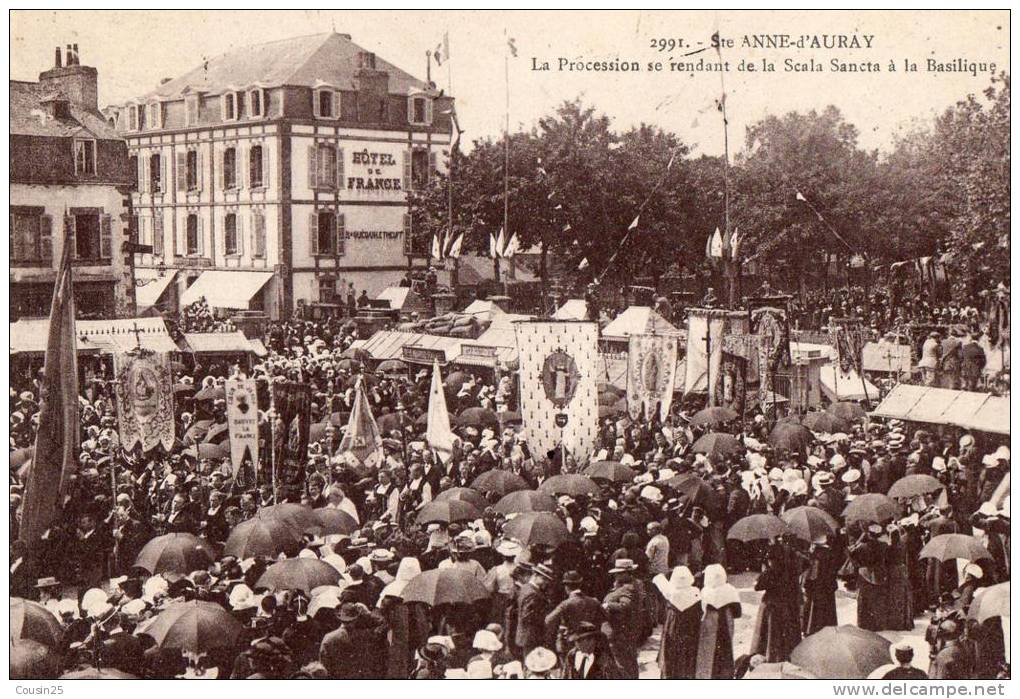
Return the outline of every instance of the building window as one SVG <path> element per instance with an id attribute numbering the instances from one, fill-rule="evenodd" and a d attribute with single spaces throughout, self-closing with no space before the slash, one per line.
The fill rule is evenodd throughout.
<path id="1" fill-rule="evenodd" d="M 316 248 L 316 254 L 325 255 L 333 254 L 335 249 L 336 227 L 336 217 L 334 213 L 326 211 L 317 213 Z"/>
<path id="2" fill-rule="evenodd" d="M 338 173 L 338 166 L 337 149 L 328 143 L 309 147 L 309 161 L 310 184 L 311 188 L 323 188 L 336 189 L 338 181 L 342 178 L 342 173 Z"/>
<path id="3" fill-rule="evenodd" d="M 187 215 L 186 222 L 186 254 L 192 256 L 200 254 L 199 218 L 197 214 L 192 213 Z"/>
<path id="4" fill-rule="evenodd" d="M 186 152 L 186 189 L 190 191 L 199 189 L 199 176 L 198 153 L 195 149 Z"/>
<path id="5" fill-rule="evenodd" d="M 411 164 L 411 176 L 413 189 L 421 189 L 427 185 L 429 178 L 429 165 L 430 159 L 428 151 L 423 149 L 416 149 L 412 151 Z"/>
<path id="6" fill-rule="evenodd" d="M 129 130 L 136 131 L 141 129 L 140 111 L 138 105 L 133 105 L 129 107 Z"/>
<path id="7" fill-rule="evenodd" d="M 74 213 L 68 217 L 68 223 L 72 228 L 72 238 L 74 242 L 76 259 L 93 261 L 107 260 L 112 257 L 111 231 L 112 221 L 110 215 L 103 215 L 96 212 L 89 211 L 85 212 Z"/>
<path id="8" fill-rule="evenodd" d="M 138 175 L 139 161 L 138 156 L 129 156 L 129 167 L 131 171 L 132 181 L 132 186 L 133 190 L 138 191 L 139 185 L 139 179 Z"/>
<path id="9" fill-rule="evenodd" d="M 237 187 L 236 148 L 226 148 L 223 154 L 223 189 L 232 189 Z"/>
<path id="10" fill-rule="evenodd" d="M 262 211 L 255 211 L 252 215 L 252 235 L 253 239 L 252 250 L 252 256 L 256 258 L 264 258 L 266 255 L 266 239 L 265 216 Z"/>
<path id="11" fill-rule="evenodd" d="M 197 95 L 189 95 L 185 97 L 185 121 L 186 125 L 191 126 L 198 124 L 199 120 L 199 96 Z"/>
<path id="12" fill-rule="evenodd" d="M 237 223 L 237 215 L 234 213 L 227 213 L 224 219 L 224 251 L 226 255 L 235 255 L 239 254 Z"/>
<path id="13" fill-rule="evenodd" d="M 336 293 L 336 279 L 332 277 L 319 277 L 317 280 L 318 284 L 317 295 L 319 303 L 331 303 L 335 301 Z"/>
<path id="14" fill-rule="evenodd" d="M 222 99 L 223 120 L 229 121 L 236 120 L 238 117 L 236 94 L 234 93 L 225 93 Z"/>
<path id="15" fill-rule="evenodd" d="M 96 175 L 96 140 L 81 140 L 75 139 L 74 144 L 75 155 L 74 166 L 76 175 Z"/>
<path id="16" fill-rule="evenodd" d="M 333 105 L 334 103 L 334 94 L 332 90 L 323 89 L 316 92 L 316 116 L 320 118 L 334 118 L 334 113 Z"/>
<path id="17" fill-rule="evenodd" d="M 424 96 L 416 96 L 414 97 L 409 97 L 408 108 L 408 120 L 411 124 L 422 125 L 430 124 L 432 120 L 432 105 L 431 100 Z"/>
<path id="18" fill-rule="evenodd" d="M 250 148 L 249 153 L 249 179 L 251 188 L 256 188 L 264 186 L 263 155 L 263 146 L 259 145 L 255 145 Z"/>
<path id="19" fill-rule="evenodd" d="M 10 247 L 13 262 L 35 262 L 52 260 L 52 217 L 42 215 L 42 209 L 28 209 L 20 210 L 15 206 L 11 211 L 10 218 Z"/>
<path id="20" fill-rule="evenodd" d="M 149 158 L 150 191 L 155 192 L 163 192 L 162 163 L 160 153 L 154 153 Z"/>
<path id="21" fill-rule="evenodd" d="M 262 89 L 254 89 L 249 92 L 250 112 L 252 117 L 262 117 L 265 115 L 264 110 L 264 95 Z"/>
<path id="22" fill-rule="evenodd" d="M 158 129 L 162 127 L 162 106 L 160 102 L 155 102 L 148 105 L 148 117 L 147 115 L 148 127 L 151 129 Z"/>

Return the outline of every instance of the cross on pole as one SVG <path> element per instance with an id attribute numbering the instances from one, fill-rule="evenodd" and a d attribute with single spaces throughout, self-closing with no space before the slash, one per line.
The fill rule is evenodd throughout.
<path id="1" fill-rule="evenodd" d="M 137 349 L 141 349 L 141 345 L 140 338 L 142 331 L 138 326 L 136 321 L 135 323 L 134 321 L 132 330 L 128 331 L 135 334 L 136 340 Z"/>

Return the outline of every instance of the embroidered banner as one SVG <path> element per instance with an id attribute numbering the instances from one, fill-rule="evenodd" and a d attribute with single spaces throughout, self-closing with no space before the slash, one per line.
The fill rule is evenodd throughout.
<path id="1" fill-rule="evenodd" d="M 382 437 L 379 429 L 372 415 L 369 402 L 364 390 L 362 381 L 359 377 L 356 387 L 354 403 L 347 427 L 339 447 L 339 453 L 351 455 L 362 468 L 367 469 L 361 472 L 366 475 L 370 470 L 376 468 L 382 461 L 384 455 Z"/>
<path id="2" fill-rule="evenodd" d="M 274 479 L 276 483 L 288 485 L 302 483 L 307 452 L 311 414 L 311 389 L 308 384 L 287 382 L 281 382 L 272 384 L 274 417 L 273 448 L 273 463 L 276 468 Z"/>
<path id="3" fill-rule="evenodd" d="M 628 350 L 627 404 L 630 417 L 637 421 L 642 414 L 649 420 L 657 409 L 660 420 L 664 420 L 669 413 L 676 379 L 676 367 L 678 344 L 676 336 L 644 335 L 630 335 Z"/>
<path id="4" fill-rule="evenodd" d="M 143 451 L 147 452 L 159 445 L 168 451 L 172 449 L 175 438 L 174 409 L 171 371 L 169 357 L 166 353 L 122 353 L 114 355 L 115 388 L 118 405 L 120 444 L 128 452 L 140 443 Z"/>
<path id="5" fill-rule="evenodd" d="M 833 345 L 836 351 L 837 364 L 843 374 L 847 374 L 852 370 L 861 375 L 864 339 L 860 318 L 829 318 L 829 325 Z"/>
<path id="6" fill-rule="evenodd" d="M 258 465 L 259 442 L 259 424 L 258 419 L 256 383 L 254 379 L 232 379 L 225 382 L 225 394 L 227 406 L 227 418 L 233 473 L 235 478 L 246 458 L 254 468 Z"/>
<path id="7" fill-rule="evenodd" d="M 777 373 L 788 369 L 791 363 L 790 348 L 790 335 L 788 317 L 788 296 L 748 299 L 748 315 L 750 332 L 757 336 L 757 350 L 759 370 L 759 401 L 765 415 L 774 407 L 775 379 Z"/>

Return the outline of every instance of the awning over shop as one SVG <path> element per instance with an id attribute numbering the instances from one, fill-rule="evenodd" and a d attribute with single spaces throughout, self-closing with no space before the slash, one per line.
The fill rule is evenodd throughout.
<path id="1" fill-rule="evenodd" d="M 1009 399 L 985 393 L 962 391 L 905 384 L 898 384 L 871 414 L 872 416 L 936 424 L 942 424 L 1005 435 L 1010 434 L 1009 419 Z"/>
<path id="2" fill-rule="evenodd" d="M 911 372 L 911 349 L 909 345 L 902 345 L 885 342 L 871 342 L 865 344 L 863 350 L 863 358 L 864 370 L 870 372 L 907 373 Z"/>
<path id="3" fill-rule="evenodd" d="M 377 332 L 365 342 L 361 349 L 369 353 L 373 360 L 380 361 L 391 359 L 398 359 L 412 363 L 431 364 L 433 358 L 442 363 L 448 362 L 460 354 L 461 339 L 442 336 L 400 331 L 381 330 Z M 410 348 L 408 352 L 403 351 L 405 347 Z"/>
<path id="4" fill-rule="evenodd" d="M 176 276 L 176 271 L 168 271 L 161 276 L 147 275 L 139 272 L 136 277 L 136 299 L 137 311 L 139 315 L 149 308 L 156 306 Z"/>
<path id="5" fill-rule="evenodd" d="M 862 381 L 861 377 L 852 368 L 848 374 L 844 374 L 836 369 L 831 363 L 820 367 L 819 376 L 820 387 L 831 402 L 846 401 L 877 400 L 880 396 L 880 389 L 870 382 Z"/>
<path id="6" fill-rule="evenodd" d="M 619 315 L 604 328 L 601 335 L 603 339 L 612 340 L 619 340 L 626 339 L 635 334 L 655 334 L 679 337 L 683 333 L 649 306 L 631 306 Z"/>
<path id="7" fill-rule="evenodd" d="M 556 320 L 588 320 L 587 302 L 583 299 L 567 299 L 554 313 L 552 318 Z"/>
<path id="8" fill-rule="evenodd" d="M 251 300 L 274 275 L 270 272 L 232 271 L 207 271 L 202 273 L 194 283 L 183 292 L 181 299 L 181 306 L 188 306 L 203 297 L 211 307 L 230 309 L 248 309 Z"/>
<path id="9" fill-rule="evenodd" d="M 421 296 L 409 287 L 396 287 L 386 287 L 376 298 L 388 302 L 391 309 L 400 311 L 401 313 L 408 314 L 414 312 L 423 313 L 427 313 L 429 308 Z"/>
<path id="10" fill-rule="evenodd" d="M 220 353 L 258 353 L 256 348 L 250 340 L 240 331 L 228 332 L 184 333 L 184 341 L 191 352 L 211 354 Z"/>
<path id="11" fill-rule="evenodd" d="M 156 352 L 176 352 L 180 350 L 170 337 L 162 318 L 131 318 L 104 320 L 76 320 L 76 340 L 78 353 L 92 353 L 111 354 L 129 351 L 138 347 Z M 49 328 L 49 318 L 36 319 L 22 319 L 10 325 L 10 353 L 45 353 Z"/>

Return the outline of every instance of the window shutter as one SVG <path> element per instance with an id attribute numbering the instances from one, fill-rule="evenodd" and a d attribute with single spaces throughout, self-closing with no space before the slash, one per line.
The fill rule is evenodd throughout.
<path id="1" fill-rule="evenodd" d="M 53 219 L 51 215 L 43 215 L 40 217 L 39 240 L 39 258 L 45 261 L 52 260 L 53 256 L 52 232 L 53 226 Z"/>
<path id="2" fill-rule="evenodd" d="M 336 242 L 336 256 L 345 256 L 345 234 L 346 230 L 345 221 L 345 214 L 341 213 L 337 213 L 335 220 L 335 224 L 336 234 L 335 238 Z"/>
<path id="3" fill-rule="evenodd" d="M 434 150 L 429 152 L 428 161 L 429 165 L 427 175 L 427 181 L 432 181 L 437 171 L 437 154 Z"/>
<path id="4" fill-rule="evenodd" d="M 9 233 L 10 248 L 13 259 L 19 262 L 23 257 L 24 253 L 22 244 L 21 219 L 11 214 L 9 217 L 10 226 Z"/>
<path id="5" fill-rule="evenodd" d="M 414 123 L 414 97 L 410 96 L 407 100 L 407 123 Z"/>
<path id="6" fill-rule="evenodd" d="M 270 148 L 269 143 L 263 141 L 262 150 L 262 186 L 268 188 L 270 180 L 270 159 L 269 152 Z"/>
<path id="7" fill-rule="evenodd" d="M 199 256 L 204 256 L 204 228 L 202 215 L 198 214 L 196 218 L 197 220 L 197 248 Z"/>
<path id="8" fill-rule="evenodd" d="M 227 106 L 228 94 L 221 95 L 221 120 L 227 120 Z"/>
<path id="9" fill-rule="evenodd" d="M 425 120 L 427 124 L 431 124 L 433 119 L 433 100 L 426 98 L 425 101 Z"/>
<path id="10" fill-rule="evenodd" d="M 201 150 L 196 150 L 196 188 L 201 191 L 203 187 L 203 159 Z"/>
<path id="11" fill-rule="evenodd" d="M 315 255 L 319 254 L 318 246 L 317 225 L 318 217 L 316 213 L 309 214 L 309 249 L 311 254 Z"/>
<path id="12" fill-rule="evenodd" d="M 164 256 L 164 247 L 163 222 L 162 211 L 152 218 L 153 244 L 153 255 Z"/>
<path id="13" fill-rule="evenodd" d="M 162 154 L 160 154 L 160 186 L 159 191 L 164 192 L 168 191 L 168 184 L 166 174 L 166 159 L 162 157 Z"/>
<path id="14" fill-rule="evenodd" d="M 315 188 L 317 185 L 317 149 L 315 145 L 313 145 L 308 148 L 308 163 L 309 185 L 310 188 Z"/>
<path id="15" fill-rule="evenodd" d="M 337 189 L 345 189 L 344 160 L 344 149 L 339 147 L 336 150 L 336 168 L 337 176 L 336 185 Z"/>
<path id="16" fill-rule="evenodd" d="M 244 251 L 244 240 L 245 228 L 243 224 L 244 217 L 239 214 L 235 215 L 236 249 L 236 255 L 243 255 Z"/>
<path id="17" fill-rule="evenodd" d="M 412 155 L 410 150 L 405 150 L 403 153 L 403 188 L 406 192 L 411 190 L 411 169 Z"/>
<path id="18" fill-rule="evenodd" d="M 75 219 L 73 215 L 68 214 L 64 216 L 64 223 L 65 241 L 70 238 L 72 246 L 73 258 L 78 258 Z"/>
<path id="19" fill-rule="evenodd" d="M 104 259 L 112 259 L 112 219 L 110 214 L 102 214 L 100 220 L 100 257 Z"/>
<path id="20" fill-rule="evenodd" d="M 249 146 L 242 151 L 246 155 L 240 158 L 235 158 L 236 163 L 238 159 L 241 161 L 240 168 L 243 179 L 242 185 L 244 189 L 251 189 L 251 160 L 252 148 Z"/>
<path id="21" fill-rule="evenodd" d="M 220 164 L 218 182 L 218 189 L 223 192 L 226 188 L 225 176 L 226 166 L 225 161 L 226 149 L 220 152 Z"/>
<path id="22" fill-rule="evenodd" d="M 176 155 L 176 187 L 177 191 L 187 191 L 187 151 L 183 152 L 178 152 Z"/>
<path id="23" fill-rule="evenodd" d="M 138 158 L 138 173 L 139 177 L 138 188 L 139 192 L 143 192 L 148 191 L 149 187 L 148 176 L 148 156 L 140 152 Z"/>
<path id="24" fill-rule="evenodd" d="M 333 118 L 339 120 L 340 118 L 340 91 L 332 91 L 332 112 Z"/>
<path id="25" fill-rule="evenodd" d="M 334 190 L 339 187 L 338 175 L 340 170 L 339 151 L 338 149 L 334 149 L 333 154 L 333 159 L 331 163 L 331 169 L 330 173 L 332 182 L 331 181 L 331 186 Z"/>
<path id="26" fill-rule="evenodd" d="M 413 233 L 412 222 L 412 218 L 411 214 L 407 213 L 403 215 L 404 245 L 404 249 L 405 255 L 410 255 L 412 250 L 412 239 Z"/>
<path id="27" fill-rule="evenodd" d="M 266 250 L 267 244 L 265 214 L 260 211 L 255 213 L 255 255 L 259 257 L 265 257 L 267 253 Z"/>

